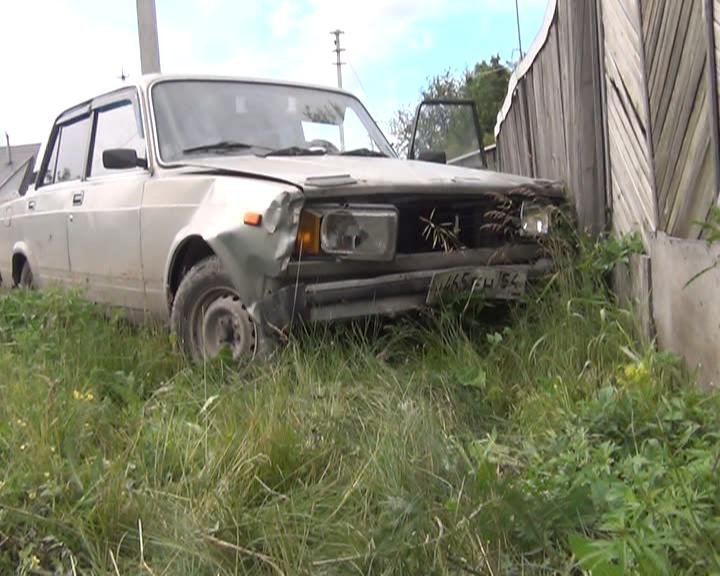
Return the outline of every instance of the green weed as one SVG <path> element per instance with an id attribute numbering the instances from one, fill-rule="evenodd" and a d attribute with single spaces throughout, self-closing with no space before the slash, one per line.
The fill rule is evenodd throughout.
<path id="1" fill-rule="evenodd" d="M 305 328 L 271 362 L 234 365 L 221 361 L 193 367 L 180 362 L 164 329 L 135 328 L 105 314 L 73 294 L 14 291 L 0 298 L 0 573 L 119 574 L 528 574 L 711 573 L 720 571 L 720 495 L 715 481 L 720 455 L 717 396 L 697 391 L 678 359 L 643 347 L 633 330 L 633 318 L 616 304 L 606 285 L 606 272 L 631 249 L 628 245 L 565 239 L 556 246 L 558 271 L 517 306 L 497 309 L 479 300 L 395 322 Z"/>

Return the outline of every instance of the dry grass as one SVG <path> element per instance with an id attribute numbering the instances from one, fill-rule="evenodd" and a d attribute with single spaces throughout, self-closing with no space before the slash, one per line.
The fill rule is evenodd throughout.
<path id="1" fill-rule="evenodd" d="M 131 328 L 118 319 L 109 321 L 76 296 L 14 292 L 0 297 L 0 573 L 193 574 L 447 574 L 571 573 L 578 561 L 591 568 L 642 572 L 651 560 L 659 571 L 706 573 L 720 569 L 717 553 L 718 518 L 716 398 L 695 393 L 675 360 L 641 348 L 633 335 L 632 318 L 613 304 L 597 272 L 567 260 L 554 280 L 525 304 L 489 319 L 485 312 L 449 310 L 386 327 L 373 324 L 314 330 L 297 338 L 271 363 L 237 367 L 218 362 L 193 368 L 179 362 L 164 331 Z M 585 553 L 594 545 L 604 553 Z"/>

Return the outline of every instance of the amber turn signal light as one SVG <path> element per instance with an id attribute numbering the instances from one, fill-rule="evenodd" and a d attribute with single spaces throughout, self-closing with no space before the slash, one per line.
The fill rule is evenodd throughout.
<path id="1" fill-rule="evenodd" d="M 308 211 L 301 211 L 296 244 L 296 251 L 298 255 L 316 255 L 320 253 L 320 231 L 321 219 L 318 214 Z"/>
<path id="2" fill-rule="evenodd" d="M 259 226 L 262 221 L 262 215 L 258 213 L 250 212 L 246 212 L 244 216 L 244 224 L 252 226 Z"/>

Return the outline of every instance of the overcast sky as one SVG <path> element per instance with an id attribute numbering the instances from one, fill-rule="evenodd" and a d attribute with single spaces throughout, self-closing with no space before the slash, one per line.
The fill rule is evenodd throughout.
<path id="1" fill-rule="evenodd" d="M 336 80 L 331 29 L 344 29 L 344 86 L 361 97 L 384 130 L 394 111 L 403 106 L 414 106 L 426 78 L 449 68 L 457 73 L 499 52 L 504 62 L 518 59 L 514 0 L 156 0 L 163 72 L 191 72 L 276 78 L 334 85 Z M 121 69 L 132 78 L 140 72 L 134 0 L 3 0 L 0 4 L 0 132 L 8 131 L 14 144 L 43 141 L 55 116 L 64 108 L 120 85 Z M 523 46 L 526 51 L 542 24 L 547 0 L 520 0 Z"/>

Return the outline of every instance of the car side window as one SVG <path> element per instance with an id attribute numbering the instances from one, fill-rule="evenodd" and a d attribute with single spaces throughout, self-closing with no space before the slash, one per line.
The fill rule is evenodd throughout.
<path id="1" fill-rule="evenodd" d="M 62 126 L 59 133 L 59 145 L 54 179 L 55 183 L 82 179 L 84 175 L 85 162 L 87 151 L 87 144 L 90 126 L 90 115 L 77 121 Z"/>
<path id="2" fill-rule="evenodd" d="M 82 179 L 84 175 L 85 161 L 87 153 L 87 146 L 89 135 L 91 116 L 84 117 L 58 126 L 55 132 L 52 148 L 48 156 L 48 160 L 43 172 L 38 181 L 42 186 L 62 182 Z"/>
<path id="3" fill-rule="evenodd" d="M 142 128 L 137 110 L 133 103 L 129 100 L 124 100 L 109 107 L 99 109 L 96 114 L 94 141 L 90 171 L 90 176 L 99 176 L 127 171 L 104 168 L 103 162 L 103 152 L 110 149 L 132 149 L 136 151 L 138 158 L 147 159 L 145 140 L 142 133 Z"/>
<path id="4" fill-rule="evenodd" d="M 58 150 L 60 142 L 61 129 L 57 129 L 59 130 L 56 132 L 48 162 L 41 180 L 40 181 L 40 185 L 48 185 L 54 183 L 57 161 Z"/>

